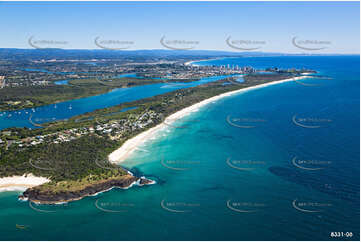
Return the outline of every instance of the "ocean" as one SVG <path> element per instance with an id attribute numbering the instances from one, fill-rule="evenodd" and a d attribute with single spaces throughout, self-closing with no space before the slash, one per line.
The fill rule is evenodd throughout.
<path id="1" fill-rule="evenodd" d="M 338 232 L 343 232 L 345 240 L 360 240 L 360 214 L 360 112 L 360 56 L 281 56 L 279 57 L 230 58 L 193 63 L 200 65 L 227 65 L 252 66 L 256 68 L 276 67 L 283 68 L 306 68 L 318 71 L 319 78 L 307 79 L 297 82 L 293 81 L 233 95 L 209 104 L 158 132 L 156 136 L 146 142 L 122 164 L 135 174 L 156 180 L 157 184 L 148 186 L 117 189 L 67 204 L 51 205 L 38 205 L 17 200 L 18 192 L 0 192 L 0 237 L 4 240 L 335 240 Z"/>

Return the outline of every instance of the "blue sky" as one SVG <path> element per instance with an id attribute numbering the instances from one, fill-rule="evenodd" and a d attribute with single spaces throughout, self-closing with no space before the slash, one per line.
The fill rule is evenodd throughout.
<path id="1" fill-rule="evenodd" d="M 247 42 L 231 42 L 238 47 L 257 47 L 259 51 L 293 53 L 359 53 L 360 43 L 360 9 L 359 2 L 59 2 L 0 2 L 0 27 L 1 33 L 0 48 L 33 48 L 28 44 L 28 40 L 32 35 L 35 40 L 61 41 L 65 45 L 60 48 L 85 49 L 99 49 L 94 43 L 94 39 L 99 36 L 99 40 L 114 40 L 131 42 L 130 49 L 164 49 L 159 40 L 164 36 L 166 40 L 174 40 L 191 41 L 188 45 L 198 49 L 239 51 L 226 44 L 226 39 L 231 36 L 230 41 L 249 41 Z M 294 46 L 291 41 L 295 37 L 304 47 L 326 47 L 325 49 L 308 51 Z M 321 41 L 321 43 L 311 44 L 306 41 Z"/>

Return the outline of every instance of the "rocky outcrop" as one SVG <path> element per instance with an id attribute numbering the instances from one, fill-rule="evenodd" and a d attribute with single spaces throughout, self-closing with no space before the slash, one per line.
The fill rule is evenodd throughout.
<path id="1" fill-rule="evenodd" d="M 27 200 L 38 203 L 47 204 L 52 204 L 79 200 L 87 196 L 97 195 L 97 193 L 106 191 L 111 189 L 114 187 L 123 188 L 127 188 L 134 184 L 144 185 L 147 184 L 153 184 L 154 182 L 148 179 L 144 178 L 140 178 L 130 175 L 126 175 L 118 179 L 114 179 L 103 182 L 92 184 L 81 190 L 75 191 L 58 191 L 56 192 L 48 190 L 43 190 L 36 187 L 30 188 L 25 191 L 19 198 L 23 200 Z"/>
<path id="2" fill-rule="evenodd" d="M 150 185 L 155 183 L 155 181 L 148 179 L 144 177 L 141 177 L 139 181 L 139 185 L 142 185 L 140 186 L 145 185 Z"/>

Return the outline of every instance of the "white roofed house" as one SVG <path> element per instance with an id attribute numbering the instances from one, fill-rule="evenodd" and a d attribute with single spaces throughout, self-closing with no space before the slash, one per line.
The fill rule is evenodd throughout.
<path id="1" fill-rule="evenodd" d="M 0 76 L 0 88 L 4 88 L 5 86 L 5 76 Z"/>

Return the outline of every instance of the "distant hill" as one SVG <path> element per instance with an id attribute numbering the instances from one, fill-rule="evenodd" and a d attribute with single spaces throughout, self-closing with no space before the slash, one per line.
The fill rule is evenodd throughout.
<path id="1" fill-rule="evenodd" d="M 45 59 L 79 60 L 100 59 L 120 59 L 124 60 L 127 58 L 131 58 L 134 60 L 141 60 L 153 58 L 154 59 L 166 59 L 173 60 L 177 58 L 191 59 L 192 58 L 203 58 L 226 57 L 247 57 L 254 56 L 252 57 L 269 56 L 285 56 L 306 55 L 310 54 L 291 54 L 264 52 L 236 52 L 226 51 L 204 50 L 168 50 L 164 49 L 142 50 L 113 50 L 97 49 L 93 50 L 81 49 L 27 49 L 5 48 L 0 48 L 0 59 L 16 60 L 20 61 Z M 325 54 L 317 54 L 320 55 L 327 55 Z"/>
<path id="2" fill-rule="evenodd" d="M 231 52 L 225 51 L 203 50 L 164 50 L 160 49 L 148 50 L 106 50 L 98 49 L 100 50 L 66 49 L 26 49 L 4 48 L 0 48 L 0 58 L 5 59 L 12 59 L 16 58 L 27 59 L 50 59 L 54 58 L 59 59 L 111 59 L 118 58 L 122 59 L 129 56 L 136 57 L 153 57 L 157 58 L 180 57 L 223 57 L 254 56 L 265 56 L 284 55 L 280 53 L 249 52 Z"/>

